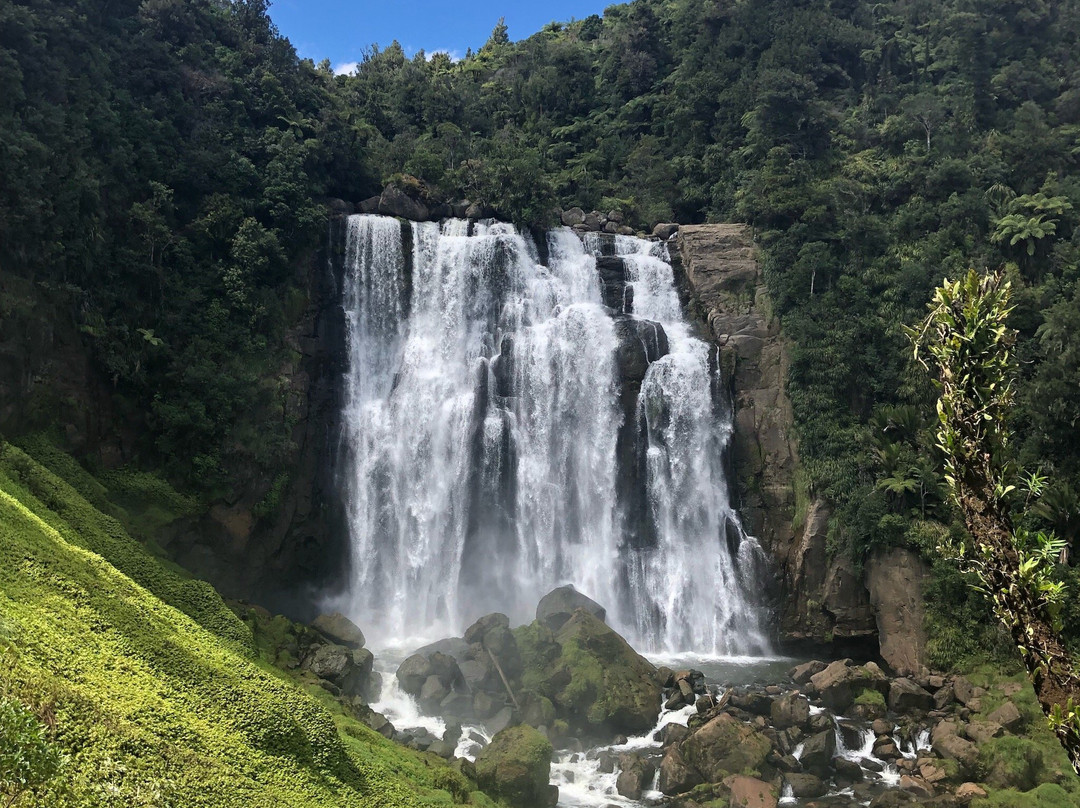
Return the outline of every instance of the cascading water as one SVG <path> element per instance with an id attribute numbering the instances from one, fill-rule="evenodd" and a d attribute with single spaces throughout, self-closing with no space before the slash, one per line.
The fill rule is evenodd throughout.
<path id="1" fill-rule="evenodd" d="M 355 215 L 349 219 L 344 273 L 350 361 L 346 390 L 344 480 L 353 553 L 351 583 L 344 608 L 385 646 L 457 633 L 479 615 L 496 610 L 526 622 L 541 595 L 568 582 L 608 607 L 611 622 L 640 649 L 706 653 L 761 653 L 767 646 L 758 609 L 749 595 L 760 574 L 757 544 L 743 534 L 728 499 L 722 459 L 732 426 L 709 345 L 692 337 L 682 314 L 664 247 L 628 237 L 581 240 L 567 229 L 550 232 L 543 251 L 508 224 L 453 221 L 402 226 L 396 219 Z"/>

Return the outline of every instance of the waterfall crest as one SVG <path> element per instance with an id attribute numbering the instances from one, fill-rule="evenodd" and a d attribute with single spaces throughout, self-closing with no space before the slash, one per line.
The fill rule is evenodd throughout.
<path id="1" fill-rule="evenodd" d="M 693 337 L 681 310 L 666 247 L 635 238 L 590 236 L 584 243 L 567 228 L 549 232 L 542 248 L 507 223 L 454 221 L 403 225 L 396 219 L 358 214 L 349 218 L 343 278 L 349 346 L 342 474 L 352 552 L 351 584 L 341 606 L 386 646 L 456 634 L 479 615 L 498 610 L 526 622 L 539 598 L 553 587 L 569 582 L 609 608 L 610 621 L 640 649 L 669 652 L 762 653 L 769 647 L 754 592 L 763 576 L 760 547 L 744 534 L 729 503 L 723 460 L 731 432 L 731 416 L 710 346 Z"/>

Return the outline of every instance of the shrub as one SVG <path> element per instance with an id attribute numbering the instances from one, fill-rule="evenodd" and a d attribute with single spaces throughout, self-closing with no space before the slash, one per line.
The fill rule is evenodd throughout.
<path id="1" fill-rule="evenodd" d="M 0 793 L 5 797 L 4 808 L 15 805 L 23 794 L 30 794 L 57 774 L 64 765 L 65 759 L 58 748 L 47 738 L 45 729 L 34 714 L 19 701 L 5 697 L 0 697 Z"/>

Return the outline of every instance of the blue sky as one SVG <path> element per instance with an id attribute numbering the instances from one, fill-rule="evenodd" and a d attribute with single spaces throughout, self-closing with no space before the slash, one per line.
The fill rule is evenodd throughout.
<path id="1" fill-rule="evenodd" d="M 385 46 L 397 39 L 409 55 L 420 49 L 430 52 L 443 50 L 458 58 L 470 47 L 475 50 L 482 46 L 500 17 L 505 17 L 512 40 L 527 38 L 549 22 L 583 18 L 601 12 L 615 0 L 545 0 L 541 2 L 516 2 L 512 0 L 405 0 L 401 2 L 378 2 L 374 0 L 272 0 L 270 15 L 282 33 L 290 39 L 300 56 L 318 62 L 327 57 L 336 69 L 345 69 L 360 59 L 364 48 L 374 43 Z"/>

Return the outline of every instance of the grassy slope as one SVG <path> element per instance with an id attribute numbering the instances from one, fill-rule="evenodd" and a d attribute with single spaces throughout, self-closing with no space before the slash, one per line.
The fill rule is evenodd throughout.
<path id="1" fill-rule="evenodd" d="M 393 745 L 336 709 L 331 699 L 317 699 L 255 657 L 249 631 L 205 584 L 186 579 L 158 563 L 111 517 L 102 514 L 73 488 L 16 448 L 0 442 L 0 691 L 24 701 L 55 727 L 55 738 L 70 758 L 63 776 L 53 781 L 49 791 L 23 800 L 19 805 L 82 806 L 320 806 L 415 806 L 447 804 L 453 800 L 438 784 L 462 793 L 463 780 L 439 762 Z M 471 798 L 482 805 L 488 801 L 476 792 Z"/>

